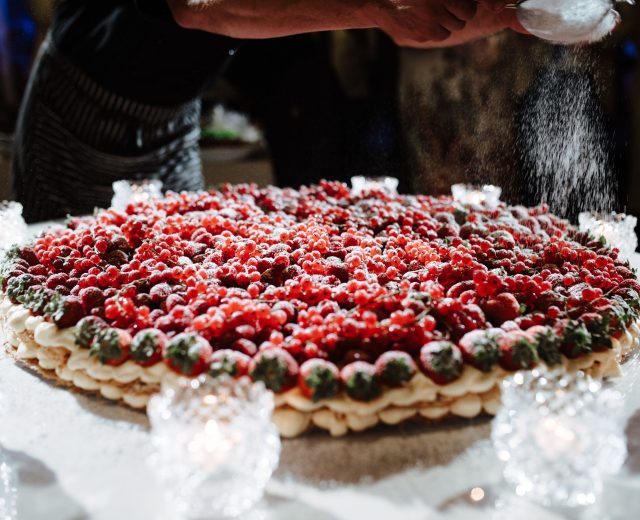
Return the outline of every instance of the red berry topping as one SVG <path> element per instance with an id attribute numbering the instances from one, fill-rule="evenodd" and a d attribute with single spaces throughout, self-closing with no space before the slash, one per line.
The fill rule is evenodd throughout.
<path id="1" fill-rule="evenodd" d="M 640 315 L 640 285 L 631 269 L 612 250 L 553 215 L 546 206 L 533 208 L 458 204 L 449 197 L 401 196 L 376 191 L 355 195 L 342 183 L 322 181 L 319 185 L 293 190 L 249 185 L 223 186 L 219 191 L 173 194 L 149 204 L 131 205 L 124 211 L 104 210 L 91 217 L 70 219 L 67 226 L 44 233 L 27 246 L 10 248 L 0 266 L 0 286 L 9 300 L 64 327 L 75 325 L 79 344 L 92 349 L 95 335 L 105 336 L 93 355 L 102 355 L 117 343 L 107 328 L 137 332 L 129 355 L 140 364 L 154 363 L 163 349 L 166 363 L 179 373 L 193 375 L 206 371 L 244 370 L 249 355 L 254 376 L 279 392 L 298 383 L 311 399 L 333 394 L 334 367 L 366 362 L 351 369 L 345 391 L 369 399 L 384 385 L 395 386 L 408 382 L 420 357 L 420 369 L 442 385 L 460 376 L 465 362 L 487 372 L 496 364 L 495 326 L 518 340 L 501 355 L 501 364 L 514 368 L 531 365 L 531 349 L 520 333 L 525 330 L 540 359 L 549 365 L 561 362 L 561 353 L 573 357 L 608 348 Z M 211 350 L 236 351 L 219 355 L 220 366 L 210 367 Z M 312 375 L 298 378 L 297 362 Z"/>
<path id="2" fill-rule="evenodd" d="M 102 290 L 96 287 L 85 287 L 79 291 L 78 295 L 80 298 L 85 312 L 89 312 L 93 309 L 104 305 L 105 296 Z"/>

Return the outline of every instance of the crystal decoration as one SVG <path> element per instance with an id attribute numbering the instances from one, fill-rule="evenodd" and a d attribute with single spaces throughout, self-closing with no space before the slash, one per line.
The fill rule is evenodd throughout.
<path id="1" fill-rule="evenodd" d="M 453 184 L 451 190 L 454 200 L 462 204 L 476 206 L 484 205 L 492 208 L 498 205 L 502 191 L 500 187 L 492 185 Z"/>
<path id="2" fill-rule="evenodd" d="M 610 246 L 618 248 L 621 258 L 628 259 L 635 251 L 638 245 L 638 240 L 635 232 L 635 228 L 637 224 L 637 218 L 633 216 L 620 213 L 604 213 L 584 212 L 579 214 L 579 222 L 580 230 L 589 232 L 598 239 L 604 239 Z"/>
<path id="3" fill-rule="evenodd" d="M 379 191 L 386 193 L 389 195 L 398 195 L 397 189 L 400 181 L 396 178 L 387 176 L 381 177 L 375 177 L 355 176 L 351 178 L 352 189 L 351 190 L 352 195 L 356 196 L 364 194 L 368 192 Z"/>
<path id="4" fill-rule="evenodd" d="M 515 489 L 517 495 L 525 496 L 545 505 L 577 507 L 594 503 L 602 489 L 604 476 L 618 472 L 626 457 L 626 441 L 621 416 L 623 399 L 620 393 L 611 389 L 603 389 L 601 382 L 590 378 L 581 372 L 567 373 L 562 370 L 539 369 L 529 372 L 519 372 L 502 382 L 502 408 L 493 422 L 492 439 L 499 459 L 505 462 L 504 477 Z"/>
<path id="5" fill-rule="evenodd" d="M 23 207 L 20 203 L 13 201 L 0 201 L 0 251 L 6 250 L 15 244 L 24 242 L 28 237 L 28 229 L 22 215 Z"/>
<path id="6" fill-rule="evenodd" d="M 152 443 L 154 451 L 150 461 L 165 489 L 169 502 L 175 504 L 180 513 L 190 518 L 236 517 L 248 511 L 262 498 L 266 484 L 278 463 L 280 451 L 280 440 L 277 430 L 271 420 L 274 404 L 273 395 L 260 383 L 253 383 L 247 378 L 236 380 L 226 377 L 213 378 L 202 376 L 193 380 L 180 378 L 175 385 L 164 384 L 160 393 L 153 397 L 148 404 L 148 413 L 152 430 Z"/>
<path id="7" fill-rule="evenodd" d="M 4 441 L 2 438 L 2 432 L 0 432 L 0 519 L 5 520 L 18 520 L 17 493 L 17 479 L 16 470 L 11 462 L 2 445 Z M 6 400 L 4 396 L 0 393 L 0 420 L 8 413 Z"/>
<path id="8" fill-rule="evenodd" d="M 18 520 L 17 493 L 17 477 L 16 472 L 3 453 L 0 448 L 0 518 L 4 520 Z"/>
<path id="9" fill-rule="evenodd" d="M 112 207 L 119 211 L 123 211 L 130 204 L 136 204 L 145 203 L 157 198 L 162 197 L 162 181 L 155 179 L 146 179 L 148 180 L 134 181 L 123 180 L 114 182 L 112 185 L 114 191 L 114 195 L 112 199 Z"/>

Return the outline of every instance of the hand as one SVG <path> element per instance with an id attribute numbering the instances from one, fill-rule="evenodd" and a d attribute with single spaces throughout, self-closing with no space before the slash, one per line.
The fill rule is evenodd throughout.
<path id="1" fill-rule="evenodd" d="M 369 15 L 374 24 L 389 34 L 398 45 L 407 47 L 426 48 L 450 46 L 468 42 L 508 28 L 522 32 L 526 32 L 517 21 L 515 9 L 506 8 L 507 0 L 384 0 L 371 3 Z"/>
<path id="2" fill-rule="evenodd" d="M 365 4 L 366 15 L 371 19 L 372 25 L 378 27 L 387 33 L 398 45 L 415 47 L 448 40 L 452 34 L 463 29 L 469 21 L 474 18 L 477 8 L 477 0 L 378 0 Z"/>
<path id="3" fill-rule="evenodd" d="M 202 30 L 235 38 L 252 39 L 279 37 L 309 32 L 348 29 L 380 28 L 389 34 L 399 45 L 424 48 L 459 44 L 510 27 L 523 30 L 517 22 L 514 9 L 505 9 L 508 0 L 321 0 L 259 0 L 166 0 L 177 23 L 186 28 Z"/>

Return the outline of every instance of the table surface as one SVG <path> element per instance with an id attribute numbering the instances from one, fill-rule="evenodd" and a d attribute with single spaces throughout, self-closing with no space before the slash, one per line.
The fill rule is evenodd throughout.
<path id="1" fill-rule="evenodd" d="M 501 480 L 502 469 L 489 441 L 491 423 L 489 419 L 461 420 L 436 426 L 412 425 L 389 427 L 336 439 L 319 432 L 284 442 L 279 468 L 270 483 L 264 500 L 246 519 L 303 519 L 457 519 L 516 518 L 520 520 L 573 518 L 614 519 L 640 518 L 640 385 L 635 384 L 640 376 L 640 360 L 632 360 L 625 365 L 625 375 L 615 383 L 626 396 L 627 431 L 629 456 L 621 472 L 606 481 L 603 496 L 594 507 L 572 511 L 550 511 L 515 497 Z M 52 385 L 0 354 L 0 520 L 30 519 L 67 520 L 100 519 L 172 520 L 177 518 L 146 462 L 150 449 L 148 423 L 144 414 Z M 468 498 L 471 488 L 483 487 L 486 497 L 476 504 Z M 640 254 L 632 262 L 640 266 Z"/>

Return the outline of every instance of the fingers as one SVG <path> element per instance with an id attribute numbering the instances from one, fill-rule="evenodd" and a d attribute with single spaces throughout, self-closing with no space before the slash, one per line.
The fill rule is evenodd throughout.
<path id="1" fill-rule="evenodd" d="M 496 14 L 503 26 L 524 34 L 529 34 L 527 30 L 521 25 L 517 17 L 517 10 L 510 8 L 506 8 L 496 13 Z"/>
<path id="2" fill-rule="evenodd" d="M 414 42 L 420 44 L 424 44 L 430 42 L 439 42 L 447 40 L 452 35 L 452 31 L 442 25 L 434 24 L 428 27 L 426 31 L 424 29 L 409 36 L 409 39 Z"/>
<path id="3" fill-rule="evenodd" d="M 483 6 L 495 12 L 499 12 L 503 11 L 508 4 L 516 4 L 515 0 L 478 0 Z"/>
<path id="4" fill-rule="evenodd" d="M 435 26 L 432 31 L 431 37 L 423 42 L 430 41 L 439 42 L 447 40 L 451 36 L 452 32 L 446 28 L 442 26 Z"/>
<path id="5" fill-rule="evenodd" d="M 454 16 L 461 20 L 466 21 L 473 19 L 477 11 L 477 1 L 473 0 L 447 0 L 444 4 L 445 9 Z"/>
<path id="6" fill-rule="evenodd" d="M 443 42 L 450 38 L 452 33 L 450 31 L 439 25 L 433 25 L 428 27 L 424 27 L 420 32 L 405 32 L 401 34 L 395 33 L 391 34 L 392 38 L 397 45 L 401 47 L 422 47 L 435 42 Z"/>
<path id="7" fill-rule="evenodd" d="M 453 32 L 461 30 L 465 27 L 466 21 L 461 19 L 454 15 L 449 11 L 445 8 L 440 15 L 438 20 L 440 25 L 449 31 Z"/>
<path id="8" fill-rule="evenodd" d="M 396 43 L 402 46 L 407 46 L 407 42 L 411 42 L 417 44 L 424 44 L 431 41 L 443 41 L 451 36 L 452 30 L 446 27 L 441 23 L 441 19 L 433 20 L 426 20 L 423 18 L 414 17 L 412 18 L 405 18 L 399 28 L 395 35 Z M 451 27 L 457 25 L 462 22 L 449 14 Z"/>

